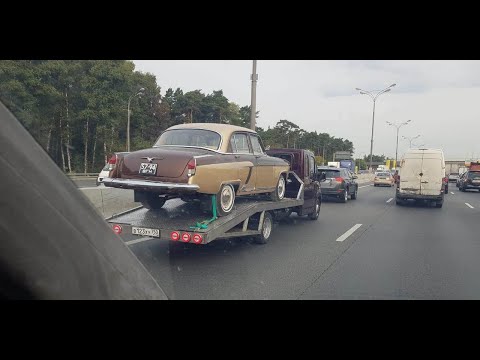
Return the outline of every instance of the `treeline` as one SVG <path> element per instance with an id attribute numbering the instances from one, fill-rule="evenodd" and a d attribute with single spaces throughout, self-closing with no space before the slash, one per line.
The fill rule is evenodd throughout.
<path id="1" fill-rule="evenodd" d="M 163 96 L 154 74 L 136 71 L 133 62 L 122 60 L 24 60 L 20 61 L 2 60 L 0 64 L 0 100 L 10 109 L 65 172 L 97 172 L 106 163 L 108 155 L 116 151 L 125 151 L 127 134 L 127 106 L 130 98 L 131 118 L 130 136 L 132 151 L 151 146 L 161 132 L 172 125 L 190 122 L 210 122 L 225 123 L 248 127 L 250 123 L 250 107 L 237 105 L 226 98 L 221 89 L 205 95 L 200 89 L 184 93 L 181 89 L 168 89 Z M 290 121 L 280 120 L 275 127 L 265 130 L 257 128 L 265 144 L 274 147 L 309 148 L 318 155 L 323 155 L 324 145 L 326 157 L 331 158 L 334 151 L 347 150 L 353 151 L 353 145 L 350 141 L 332 137 L 325 133 L 307 132 Z"/>

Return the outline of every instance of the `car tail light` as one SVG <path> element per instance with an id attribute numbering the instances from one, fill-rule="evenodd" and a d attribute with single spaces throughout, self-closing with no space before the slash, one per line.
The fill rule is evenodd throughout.
<path id="1" fill-rule="evenodd" d="M 173 231 L 172 233 L 171 231 L 170 237 L 172 241 L 178 241 L 180 239 L 180 235 L 179 232 L 175 231 Z"/>
<path id="2" fill-rule="evenodd" d="M 342 177 L 335 177 L 335 181 L 342 183 L 344 180 Z"/>
<path id="3" fill-rule="evenodd" d="M 181 237 L 182 241 L 186 243 L 190 242 L 191 238 L 191 235 L 188 233 L 183 233 Z"/>
<path id="4" fill-rule="evenodd" d="M 122 229 L 121 225 L 117 224 L 114 224 L 112 227 L 113 231 L 117 234 L 118 234 L 118 235 L 122 233 Z"/>
<path id="5" fill-rule="evenodd" d="M 196 244 L 199 244 L 203 242 L 203 238 L 202 235 L 198 234 L 194 234 L 193 238 L 193 242 Z"/>
<path id="6" fill-rule="evenodd" d="M 191 176 L 195 175 L 196 169 L 196 161 L 193 157 L 187 164 L 187 171 L 188 171 L 187 175 L 190 176 Z"/>
<path id="7" fill-rule="evenodd" d="M 109 164 L 114 165 L 116 164 L 117 159 L 117 155 L 115 154 L 113 155 L 112 155 L 108 162 Z"/>

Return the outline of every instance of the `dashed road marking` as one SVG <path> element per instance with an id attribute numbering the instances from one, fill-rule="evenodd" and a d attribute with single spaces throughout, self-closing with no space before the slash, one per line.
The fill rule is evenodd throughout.
<path id="1" fill-rule="evenodd" d="M 365 187 L 372 186 L 372 184 L 368 184 L 370 185 L 359 186 L 359 188 L 364 188 Z"/>
<path id="2" fill-rule="evenodd" d="M 394 199 L 392 198 L 389 199 L 385 202 L 388 203 L 392 201 Z"/>
<path id="3" fill-rule="evenodd" d="M 351 235 L 359 228 L 363 225 L 361 224 L 356 224 L 350 229 L 338 238 L 337 239 L 336 241 L 338 242 L 342 242 L 345 240 Z"/>
<path id="4" fill-rule="evenodd" d="M 466 204 L 469 208 L 474 209 L 474 207 L 468 203 L 465 203 L 465 206 Z"/>

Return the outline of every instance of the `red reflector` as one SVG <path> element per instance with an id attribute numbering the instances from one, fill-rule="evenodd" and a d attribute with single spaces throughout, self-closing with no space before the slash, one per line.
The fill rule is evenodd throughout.
<path id="1" fill-rule="evenodd" d="M 190 242 L 191 238 L 191 235 L 188 233 L 183 233 L 182 236 L 182 241 L 188 243 L 186 242 Z"/>
<path id="2" fill-rule="evenodd" d="M 193 238 L 193 242 L 196 244 L 198 244 L 202 243 L 203 239 L 203 237 L 199 234 L 194 234 Z"/>
<path id="3" fill-rule="evenodd" d="M 115 223 L 112 227 L 113 231 L 117 234 L 121 234 L 122 232 L 122 227 L 120 225 L 116 224 Z"/>
<path id="4" fill-rule="evenodd" d="M 170 236 L 171 240 L 176 241 L 178 241 L 180 239 L 180 235 L 179 232 L 174 231 L 172 232 L 171 232 Z"/>

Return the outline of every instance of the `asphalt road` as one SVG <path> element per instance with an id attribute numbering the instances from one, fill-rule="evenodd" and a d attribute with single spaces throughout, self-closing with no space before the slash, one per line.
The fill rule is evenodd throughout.
<path id="1" fill-rule="evenodd" d="M 265 245 L 254 244 L 250 239 L 218 240 L 203 246 L 142 239 L 135 243 L 127 243 L 135 237 L 126 238 L 127 244 L 151 273 L 171 299 L 480 299 L 480 238 L 477 224 L 480 213 L 480 193 L 476 191 L 461 194 L 452 182 L 449 190 L 454 193 L 446 196 L 443 208 L 439 209 L 421 205 L 397 206 L 394 199 L 394 188 L 379 188 L 363 185 L 356 200 L 350 200 L 345 204 L 334 202 L 323 202 L 319 221 L 313 221 L 295 216 L 274 228 L 270 242 Z"/>

